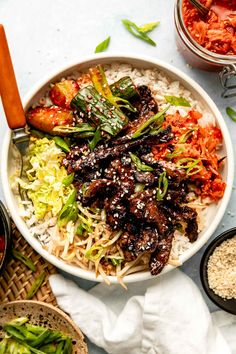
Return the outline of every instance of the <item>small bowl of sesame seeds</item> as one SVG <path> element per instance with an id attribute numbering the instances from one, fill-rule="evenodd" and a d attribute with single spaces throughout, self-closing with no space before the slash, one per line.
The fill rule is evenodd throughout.
<path id="1" fill-rule="evenodd" d="M 200 274 L 203 287 L 208 296 L 217 306 L 230 313 L 236 315 L 236 227 L 222 233 L 212 241 L 206 249 L 203 255 L 200 267 Z"/>

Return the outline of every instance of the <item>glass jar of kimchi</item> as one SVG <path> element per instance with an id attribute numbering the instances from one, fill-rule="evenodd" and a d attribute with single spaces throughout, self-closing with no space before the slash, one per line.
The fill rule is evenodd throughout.
<path id="1" fill-rule="evenodd" d="M 200 69 L 211 71 L 219 71 L 220 79 L 223 89 L 222 97 L 230 97 L 236 95 L 236 0 L 201 0 L 203 4 L 209 6 L 210 10 L 206 16 L 202 16 L 194 6 L 187 0 L 176 0 L 174 17 L 177 34 L 177 44 L 180 51 L 189 64 Z"/>

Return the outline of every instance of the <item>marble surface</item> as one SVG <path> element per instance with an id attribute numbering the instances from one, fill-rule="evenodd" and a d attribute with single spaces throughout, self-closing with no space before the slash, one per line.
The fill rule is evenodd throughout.
<path id="1" fill-rule="evenodd" d="M 220 85 L 217 73 L 209 73 L 189 67 L 176 49 L 173 15 L 174 0 L 131 0 L 127 1 L 121 0 L 102 0 L 98 1 L 88 0 L 0 0 L 0 23 L 4 24 L 9 42 L 21 96 L 23 97 L 33 84 L 52 71 L 68 62 L 79 60 L 84 56 L 92 54 L 98 44 L 110 35 L 111 41 L 107 52 L 120 51 L 127 54 L 145 54 L 165 61 L 177 67 L 190 76 L 204 88 L 216 103 L 227 123 L 234 146 L 236 141 L 236 123 L 232 122 L 225 114 L 225 109 L 228 105 L 236 108 L 235 99 L 222 99 Z M 151 37 L 157 42 L 157 46 L 153 47 L 133 37 L 126 31 L 121 22 L 125 17 L 139 24 L 160 20 L 162 24 L 151 33 Z M 231 199 L 223 220 L 212 238 L 228 228 L 236 226 L 234 217 L 236 197 L 234 189 Z M 181 268 L 198 284 L 202 292 L 199 275 L 199 264 L 204 247 Z M 0 143 L 7 128 L 0 106 Z M 95 284 L 77 278 L 77 281 L 86 290 Z M 104 353 L 104 351 L 89 343 L 90 354 Z M 213 311 L 217 308 L 209 301 L 203 293 L 210 310 Z M 0 199 L 3 199 L 2 188 L 0 184 Z"/>

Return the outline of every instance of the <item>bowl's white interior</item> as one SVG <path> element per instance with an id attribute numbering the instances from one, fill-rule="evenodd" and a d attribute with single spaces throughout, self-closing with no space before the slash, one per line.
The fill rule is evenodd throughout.
<path id="1" fill-rule="evenodd" d="M 227 185 L 224 196 L 218 204 L 214 204 L 208 208 L 206 222 L 206 228 L 199 234 L 199 238 L 195 243 L 191 244 L 191 248 L 182 255 L 180 260 L 183 262 L 187 260 L 203 246 L 214 232 L 221 220 L 226 209 L 230 196 L 232 188 L 234 171 L 234 164 L 232 144 L 229 133 L 221 114 L 214 103 L 203 89 L 194 81 L 180 71 L 169 65 L 157 60 L 141 56 L 107 55 L 94 55 L 92 58 L 88 58 L 75 64 L 69 65 L 65 68 L 58 70 L 56 74 L 49 75 L 32 89 L 25 98 L 24 103 L 25 110 L 31 105 L 43 96 L 49 84 L 69 75 L 73 72 L 78 71 L 82 71 L 96 64 L 108 64 L 113 62 L 128 63 L 138 68 L 152 68 L 156 67 L 162 71 L 169 77 L 180 82 L 187 89 L 192 92 L 195 99 L 199 101 L 204 108 L 215 116 L 218 125 L 221 129 L 224 139 L 221 155 L 227 157 L 223 171 L 223 179 Z M 12 176 L 12 166 L 14 166 L 12 154 L 11 133 L 9 129 L 5 137 L 1 162 L 1 176 L 5 198 L 12 217 L 19 230 L 34 249 L 46 259 L 57 267 L 73 275 L 90 280 L 102 281 L 101 277 L 96 278 L 94 272 L 84 270 L 75 266 L 68 264 L 45 251 L 37 240 L 31 236 L 29 231 L 25 223 L 19 215 L 18 210 L 17 202 L 11 190 L 10 183 L 10 176 Z M 142 272 L 129 275 L 124 278 L 126 283 L 144 280 L 152 277 L 149 272 Z M 162 273 L 173 269 L 173 266 L 168 265 L 164 269 Z M 109 276 L 109 280 L 114 283 L 117 282 L 116 277 Z"/>

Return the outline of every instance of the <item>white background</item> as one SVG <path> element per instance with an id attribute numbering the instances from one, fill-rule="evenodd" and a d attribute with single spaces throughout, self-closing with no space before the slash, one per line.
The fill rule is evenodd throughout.
<path id="1" fill-rule="evenodd" d="M 128 54 L 145 54 L 165 61 L 177 67 L 195 79 L 208 93 L 222 112 L 234 143 L 236 139 L 236 123 L 232 122 L 225 114 L 225 107 L 230 106 L 236 108 L 236 99 L 221 99 L 221 89 L 217 73 L 209 73 L 191 68 L 186 63 L 177 50 L 175 42 L 175 31 L 173 17 L 174 0 L 36 0 L 0 0 L 0 23 L 4 24 L 8 39 L 20 92 L 22 98 L 33 84 L 58 67 L 63 66 L 68 62 L 79 60 L 84 56 L 92 54 L 98 44 L 110 35 L 111 41 L 107 52 L 118 51 Z M 157 46 L 153 47 L 131 36 L 122 25 L 121 20 L 127 18 L 139 24 L 160 20 L 160 26 L 151 33 L 151 37 L 157 42 Z M 236 210 L 235 204 L 236 200 L 235 191 L 233 191 L 230 203 L 221 224 L 212 238 L 228 228 L 235 226 L 234 214 Z M 190 275 L 201 288 L 199 276 L 199 264 L 203 249 L 182 267 L 185 272 Z M 0 106 L 0 150 L 2 139 L 7 128 L 4 116 Z M 88 288 L 94 285 L 81 279 L 77 280 L 82 287 Z M 105 352 L 90 344 L 90 354 Z M 211 311 L 217 308 L 205 297 Z M 0 184 L 0 198 L 3 199 L 2 189 Z"/>

